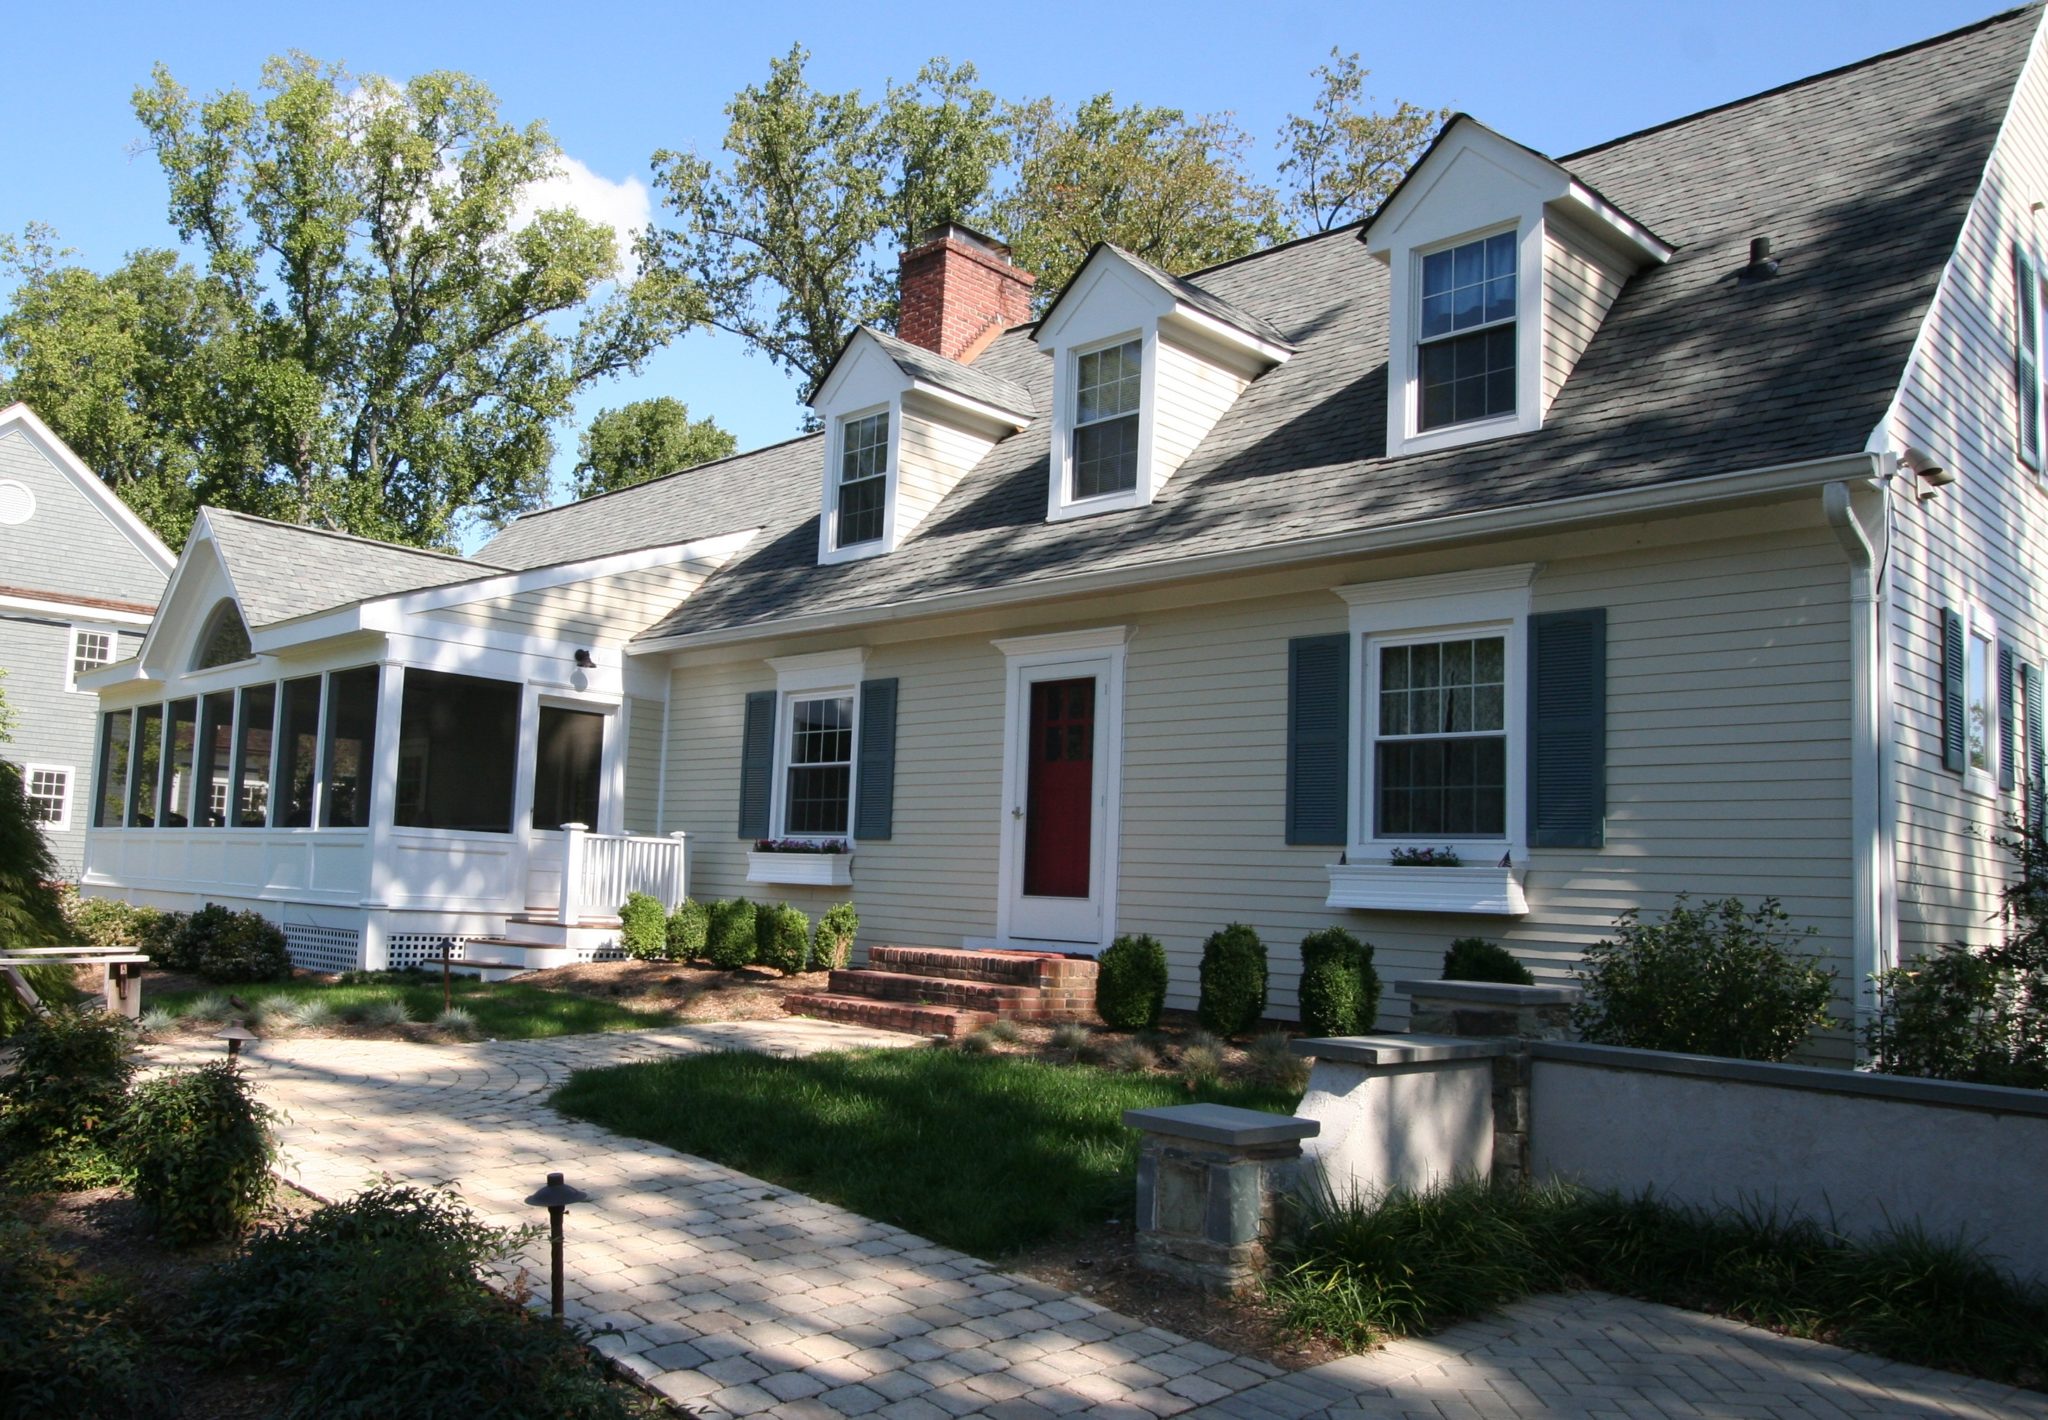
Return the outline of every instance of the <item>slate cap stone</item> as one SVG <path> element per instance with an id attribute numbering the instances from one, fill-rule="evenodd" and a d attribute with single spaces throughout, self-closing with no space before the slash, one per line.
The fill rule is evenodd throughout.
<path id="1" fill-rule="evenodd" d="M 1504 1007 L 1575 1003 L 1583 995 L 1582 989 L 1575 986 L 1432 980 L 1401 980 L 1393 983 L 1394 990 L 1411 996 L 1421 994 L 1447 999 Z"/>
<path id="2" fill-rule="evenodd" d="M 1471 1039 L 1444 1035 L 1410 1034 L 1327 1038 L 1305 1038 L 1292 1040 L 1289 1047 L 1295 1054 L 1330 1061 L 1385 1067 L 1492 1058 L 1508 1052 L 1509 1042 Z"/>
<path id="3" fill-rule="evenodd" d="M 1248 1146 L 1288 1142 L 1320 1134 L 1320 1122 L 1311 1119 L 1215 1104 L 1194 1104 L 1126 1111 L 1122 1119 L 1127 1126 L 1145 1132 L 1225 1145 Z"/>

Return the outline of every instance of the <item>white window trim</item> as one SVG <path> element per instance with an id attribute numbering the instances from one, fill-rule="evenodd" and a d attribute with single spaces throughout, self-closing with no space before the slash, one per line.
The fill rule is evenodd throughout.
<path id="1" fill-rule="evenodd" d="M 901 394 L 887 401 L 831 416 L 821 512 L 819 564 L 828 565 L 866 559 L 893 551 L 896 544 L 900 446 L 903 424 Z M 883 497 L 883 530 L 880 538 L 846 547 L 838 546 L 839 481 L 846 429 L 851 423 L 883 413 L 889 417 Z"/>
<path id="2" fill-rule="evenodd" d="M 1544 276 L 1545 223 L 1540 208 L 1533 212 L 1396 252 L 1391 265 L 1390 311 L 1397 315 L 1396 337 L 1389 341 L 1389 457 L 1397 457 L 1464 445 L 1540 428 L 1544 329 L 1547 318 Z M 1505 232 L 1517 232 L 1516 297 L 1516 407 L 1514 413 L 1442 426 L 1424 432 L 1420 425 L 1420 338 L 1422 303 L 1422 262 L 1429 255 Z"/>
<path id="3" fill-rule="evenodd" d="M 2048 489 L 2048 421 L 2048 375 L 2043 366 L 2043 356 L 2048 353 L 2048 332 L 2042 329 L 2043 316 L 2048 314 L 2048 274 L 2042 270 L 2042 249 L 2036 244 L 2021 237 L 2014 242 L 2015 254 L 2024 256 L 2032 273 L 2035 334 L 2033 356 L 2034 376 L 2032 389 L 2018 393 L 2020 398 L 2031 402 L 2039 443 L 2033 464 L 2029 464 L 2022 444 L 2025 410 L 2017 411 L 2018 422 L 2012 431 L 2016 464 L 2037 487 Z M 2016 352 L 2024 335 L 2024 305 L 2029 294 L 2015 287 L 2013 342 Z M 2018 259 L 2007 263 L 2017 279 Z"/>
<path id="4" fill-rule="evenodd" d="M 121 660 L 118 629 L 110 625 L 94 623 L 74 623 L 69 627 L 65 663 L 65 691 L 73 693 L 90 693 L 80 691 L 76 681 L 79 636 L 86 633 L 103 634 L 109 637 L 109 659 L 90 669 L 97 670 Z"/>
<path id="5" fill-rule="evenodd" d="M 1994 801 L 2000 797 L 2000 680 L 1998 670 L 2000 633 L 1998 621 L 1982 604 L 1965 599 L 1959 604 L 1963 619 L 1964 671 L 1964 763 L 1963 784 L 1966 791 L 1978 797 Z M 1985 669 L 1988 767 L 1980 770 L 1972 763 L 1969 748 L 1970 675 L 1969 662 L 1974 648 L 1980 640 L 1986 645 Z M 2016 738 L 2021 727 L 2015 724 Z"/>
<path id="6" fill-rule="evenodd" d="M 65 777 L 59 817 L 56 822 L 38 822 L 36 826 L 44 832 L 62 833 L 70 831 L 78 777 L 73 766 L 47 763 L 25 763 L 20 766 L 25 797 L 37 772 L 61 774 Z"/>
<path id="7" fill-rule="evenodd" d="M 1143 326 L 1061 349 L 1055 362 L 1054 421 L 1051 444 L 1048 522 L 1150 505 L 1157 491 L 1154 427 L 1157 404 L 1158 356 L 1158 320 L 1148 320 Z M 1136 482 L 1131 490 L 1080 499 L 1072 497 L 1073 458 L 1081 356 L 1138 341 L 1141 365 L 1138 419 Z"/>
<path id="8" fill-rule="evenodd" d="M 789 838 L 817 842 L 842 840 L 854 846 L 859 782 L 860 687 L 865 673 L 866 648 L 769 659 L 777 675 L 777 695 L 769 825 L 771 839 Z M 791 745 L 792 709 L 795 700 L 847 696 L 851 703 L 852 728 L 847 803 L 847 827 L 844 833 L 792 833 L 787 830 L 785 817 Z"/>

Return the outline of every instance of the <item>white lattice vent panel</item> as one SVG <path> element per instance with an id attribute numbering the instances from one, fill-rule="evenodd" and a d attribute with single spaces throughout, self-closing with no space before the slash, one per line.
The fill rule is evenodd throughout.
<path id="1" fill-rule="evenodd" d="M 615 940 L 602 946 L 584 947 L 571 947 L 572 955 L 577 962 L 601 962 L 627 960 L 627 954 Z"/>
<path id="2" fill-rule="evenodd" d="M 467 943 L 490 939 L 483 935 L 460 936 L 434 933 L 393 933 L 387 939 L 388 968 L 395 970 L 421 965 L 430 959 L 441 958 L 443 943 L 453 943 L 447 955 L 459 960 L 465 957 Z"/>
<path id="3" fill-rule="evenodd" d="M 295 966 L 312 971 L 336 973 L 357 969 L 361 964 L 361 934 L 355 929 L 288 923 L 282 926 L 289 955 Z"/>

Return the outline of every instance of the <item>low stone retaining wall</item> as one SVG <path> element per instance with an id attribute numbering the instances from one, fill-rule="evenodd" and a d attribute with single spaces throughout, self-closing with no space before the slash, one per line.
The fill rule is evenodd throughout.
<path id="1" fill-rule="evenodd" d="M 1706 1206 L 1737 1207 L 1759 1202 L 1828 1223 L 1850 1236 L 1871 1236 L 1910 1223 L 1938 1236 L 1959 1236 L 2019 1277 L 2048 1280 L 2048 1092 L 1540 1040 L 1530 1045 L 1533 1174 L 1633 1194 L 1652 1189 L 1665 1198 Z"/>
<path id="2" fill-rule="evenodd" d="M 1302 1139 L 1315 1135 L 1319 1126 L 1311 1119 L 1213 1104 L 1198 1104 L 1126 1111 L 1124 1121 L 1141 1135 L 1137 1177 L 1137 1246 L 1141 1265 L 1213 1291 L 1230 1291 L 1259 1276 L 1282 1203 L 1297 1192 Z"/>

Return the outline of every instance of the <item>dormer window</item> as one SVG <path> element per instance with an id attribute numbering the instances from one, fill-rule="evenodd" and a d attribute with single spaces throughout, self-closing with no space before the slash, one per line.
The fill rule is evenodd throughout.
<path id="1" fill-rule="evenodd" d="M 890 415 L 886 410 L 841 421 L 835 545 L 841 549 L 879 541 L 884 537 L 889 459 Z"/>
<path id="2" fill-rule="evenodd" d="M 1516 233 L 1509 230 L 1426 254 L 1421 258 L 1421 307 L 1418 332 L 1419 427 L 1423 430 L 1516 413 Z"/>
<path id="3" fill-rule="evenodd" d="M 1137 486 L 1139 458 L 1139 415 L 1142 380 L 1142 340 L 1132 339 L 1080 354 L 1077 359 L 1073 447 L 1073 500 L 1079 500 L 1129 492 Z"/>

